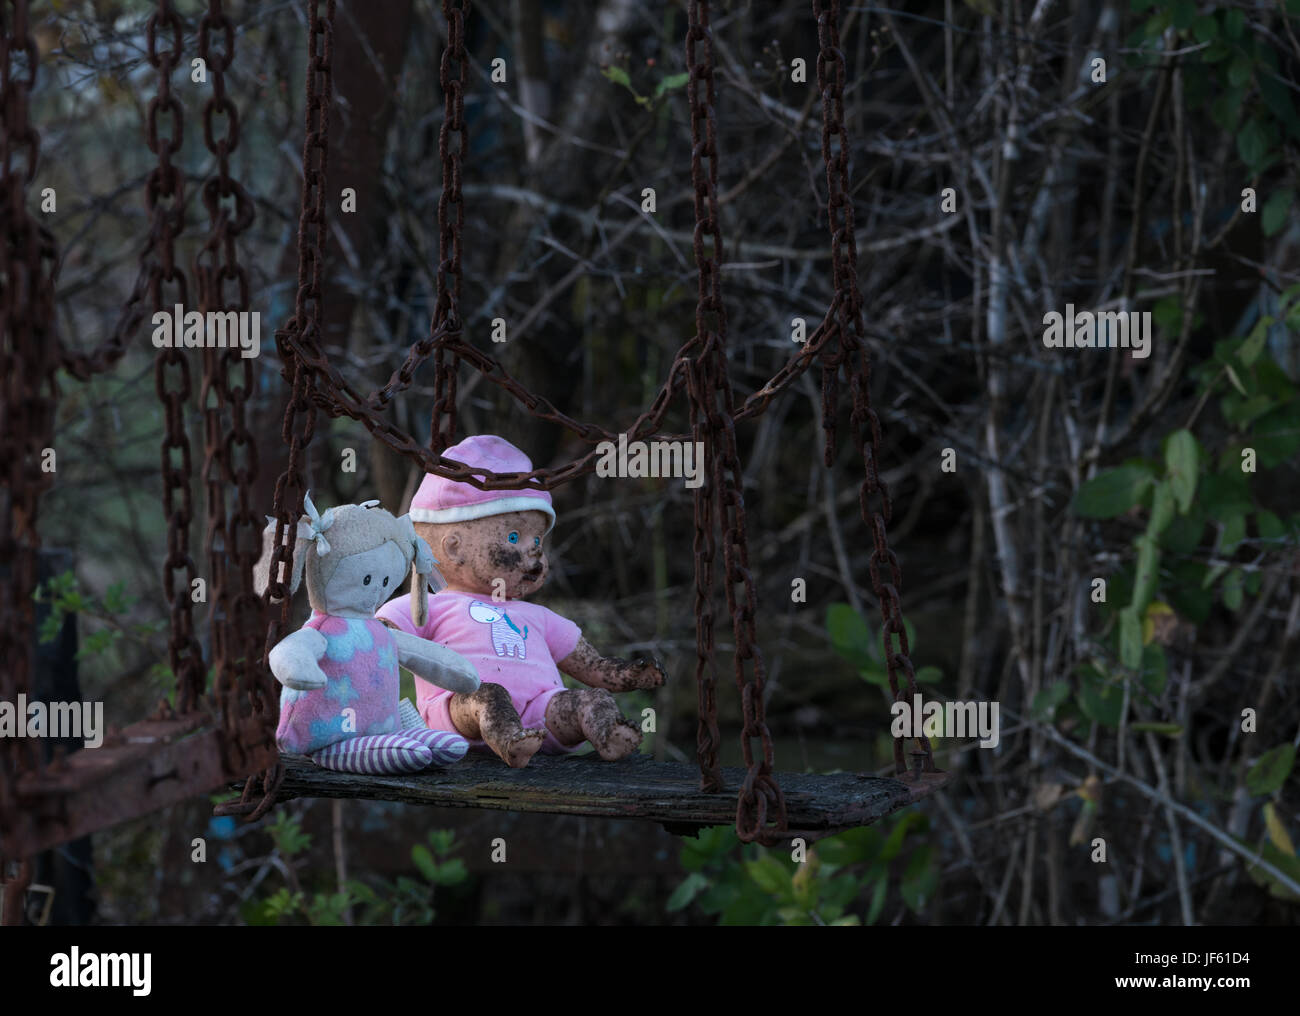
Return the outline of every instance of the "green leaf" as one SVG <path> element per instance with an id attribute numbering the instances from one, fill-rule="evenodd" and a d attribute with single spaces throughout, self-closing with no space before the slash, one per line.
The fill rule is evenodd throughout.
<path id="1" fill-rule="evenodd" d="M 1270 396 L 1261 393 L 1244 400 L 1230 395 L 1224 397 L 1221 403 L 1221 410 L 1226 420 L 1235 426 L 1242 427 L 1246 426 L 1275 407 L 1276 403 Z"/>
<path id="2" fill-rule="evenodd" d="M 1244 30 L 1244 14 L 1242 10 L 1234 8 L 1226 12 L 1224 23 L 1224 33 L 1229 39 L 1236 41 L 1241 38 Z"/>
<path id="3" fill-rule="evenodd" d="M 1159 534 L 1166 530 L 1175 517 L 1175 498 L 1170 480 L 1166 478 L 1155 485 L 1152 503 L 1152 514 L 1147 530 L 1148 534 Z"/>
<path id="4" fill-rule="evenodd" d="M 1214 595 L 1200 587 L 1206 568 L 1195 561 L 1184 561 L 1175 563 L 1172 569 L 1172 576 L 1165 594 L 1167 599 L 1180 615 L 1186 618 L 1196 625 L 1203 624 L 1208 618 L 1214 605 Z"/>
<path id="5" fill-rule="evenodd" d="M 935 684 L 942 682 L 943 678 L 943 671 L 939 668 L 935 666 L 926 666 L 918 669 L 915 674 L 916 681 L 920 683 Z"/>
<path id="6" fill-rule="evenodd" d="M 1272 512 L 1265 510 L 1261 510 L 1256 515 L 1256 524 L 1261 541 L 1279 541 L 1285 539 L 1286 529 L 1280 518 Z"/>
<path id="7" fill-rule="evenodd" d="M 744 862 L 743 868 L 752 880 L 763 892 L 773 896 L 780 896 L 793 893 L 792 874 L 782 864 L 769 854 L 763 853 L 755 860 Z"/>
<path id="8" fill-rule="evenodd" d="M 1244 397 L 1248 394 L 1245 387 L 1232 364 L 1228 363 L 1224 365 L 1225 374 L 1230 382 L 1239 393 Z"/>
<path id="9" fill-rule="evenodd" d="M 1181 30 L 1187 30 L 1192 26 L 1196 17 L 1196 3 L 1192 0 L 1173 0 L 1170 11 L 1174 26 Z"/>
<path id="10" fill-rule="evenodd" d="M 881 648 L 865 620 L 848 603 L 832 603 L 827 607 L 826 625 L 834 650 L 861 671 L 879 669 Z"/>
<path id="11" fill-rule="evenodd" d="M 1272 193 L 1262 209 L 1261 223 L 1265 236 L 1271 237 L 1281 230 L 1285 224 L 1288 212 L 1294 199 L 1294 192 L 1288 188 L 1282 188 Z"/>
<path id="12" fill-rule="evenodd" d="M 1082 677 L 1078 700 L 1080 708 L 1088 718 L 1102 725 L 1113 729 L 1119 726 L 1123 702 L 1123 690 L 1117 683 L 1108 681 L 1103 678 Z"/>
<path id="13" fill-rule="evenodd" d="M 453 858 L 442 862 L 439 866 L 436 874 L 432 881 L 439 885 L 458 885 L 467 880 L 469 874 L 463 860 L 459 858 Z"/>
<path id="14" fill-rule="evenodd" d="M 1296 757 L 1296 748 L 1293 744 L 1285 743 L 1268 751 L 1251 767 L 1246 776 L 1245 782 L 1247 790 L 1254 796 L 1269 796 L 1281 788 L 1292 771 Z"/>
<path id="15" fill-rule="evenodd" d="M 1142 646 L 1141 633 L 1141 620 L 1137 610 L 1130 606 L 1123 609 L 1119 615 L 1120 660 L 1123 666 L 1132 669 L 1137 669 L 1141 663 Z"/>
<path id="16" fill-rule="evenodd" d="M 1229 85 L 1233 87 L 1242 87 L 1249 81 L 1253 73 L 1253 62 L 1248 54 L 1244 52 L 1238 52 L 1229 65 L 1228 74 Z"/>
<path id="17" fill-rule="evenodd" d="M 1261 169 L 1268 150 L 1268 139 L 1266 131 L 1258 119 L 1252 117 L 1237 135 L 1237 145 L 1238 153 L 1247 167 L 1253 170 Z"/>
<path id="18" fill-rule="evenodd" d="M 428 833 L 427 840 L 434 853 L 439 856 L 446 854 L 452 849 L 455 835 L 455 830 L 444 829 L 440 830 L 432 830 Z"/>
<path id="19" fill-rule="evenodd" d="M 1144 533 L 1135 542 L 1138 552 L 1131 607 L 1140 613 L 1150 601 L 1154 594 L 1158 581 L 1159 548 L 1156 539 Z"/>
<path id="20" fill-rule="evenodd" d="M 1283 406 L 1262 416 L 1255 422 L 1253 435 L 1249 443 L 1255 448 L 1259 464 L 1271 469 L 1285 463 L 1300 450 L 1300 400 L 1289 405 Z"/>
<path id="21" fill-rule="evenodd" d="M 1294 881 L 1300 882 L 1300 858 L 1293 854 L 1286 854 L 1281 851 L 1270 841 L 1265 840 L 1259 852 L 1262 858 L 1287 875 Z M 1291 902 L 1300 902 L 1300 895 L 1279 883 L 1275 877 L 1256 866 L 1248 867 L 1248 872 L 1257 883 L 1268 887 L 1272 896 Z"/>
<path id="22" fill-rule="evenodd" d="M 1035 696 L 1030 710 L 1034 718 L 1043 722 L 1050 722 L 1054 717 L 1056 709 L 1068 698 L 1071 690 L 1068 681 L 1057 681 L 1039 691 Z"/>
<path id="23" fill-rule="evenodd" d="M 683 909 L 691 903 L 699 893 L 708 887 L 709 879 L 699 872 L 693 872 L 674 890 L 667 901 L 666 908 L 668 912 L 675 912 Z"/>
<path id="24" fill-rule="evenodd" d="M 1226 472 L 1211 474 L 1203 478 L 1200 484 L 1201 494 L 1197 501 L 1209 518 L 1220 519 L 1233 515 L 1252 512 L 1255 506 L 1251 498 L 1247 479 L 1240 469 L 1238 456 L 1236 465 Z"/>
<path id="25" fill-rule="evenodd" d="M 1199 510 L 1199 506 L 1194 503 L 1192 508 L 1186 516 L 1177 516 L 1166 530 L 1162 533 L 1161 540 L 1162 547 L 1176 554 L 1187 554 L 1199 545 L 1201 536 L 1205 527 L 1205 519 Z"/>
<path id="26" fill-rule="evenodd" d="M 873 859 L 879 851 L 883 835 L 874 827 L 861 827 L 828 837 L 817 844 L 817 852 L 823 863 L 830 866 L 841 867 Z"/>
<path id="27" fill-rule="evenodd" d="M 1226 576 L 1221 587 L 1224 605 L 1230 610 L 1236 612 L 1241 608 L 1244 596 L 1243 583 L 1243 574 L 1240 568 L 1234 568 Z"/>
<path id="28" fill-rule="evenodd" d="M 1150 472 L 1145 466 L 1126 465 L 1101 472 L 1080 486 L 1074 498 L 1074 511 L 1081 517 L 1098 519 L 1112 518 L 1122 514 L 1140 501 L 1153 480 Z"/>
<path id="29" fill-rule="evenodd" d="M 1246 533 L 1246 518 L 1244 514 L 1238 514 L 1225 519 L 1222 525 L 1218 547 L 1219 552 L 1227 558 L 1232 555 L 1245 537 Z"/>
<path id="30" fill-rule="evenodd" d="M 621 85 L 631 90 L 631 83 L 629 75 L 623 68 L 616 66 L 610 66 L 602 69 L 602 74 L 613 83 Z"/>
<path id="31" fill-rule="evenodd" d="M 1163 646 L 1157 644 L 1148 644 L 1143 647 L 1140 679 L 1143 686 L 1153 697 L 1162 694 L 1167 682 L 1167 661 Z"/>
<path id="32" fill-rule="evenodd" d="M 1288 86 L 1278 79 L 1273 73 L 1261 72 L 1259 76 L 1260 95 L 1265 105 L 1290 136 L 1295 137 L 1300 136 L 1300 120 L 1297 116 Z M 1271 54 L 1273 50 L 1265 50 L 1265 54 Z"/>
<path id="33" fill-rule="evenodd" d="M 898 822 L 891 831 L 880 853 L 880 861 L 887 862 L 893 860 L 901 851 L 905 837 L 913 827 L 918 827 L 917 832 L 924 831 L 927 826 L 925 816 L 919 812 L 907 812 Z"/>
<path id="34" fill-rule="evenodd" d="M 1198 43 L 1209 43 L 1218 37 L 1219 29 L 1218 23 L 1212 15 L 1203 15 L 1195 18 L 1192 25 L 1193 36 Z"/>
<path id="35" fill-rule="evenodd" d="M 886 901 L 888 885 L 888 874 L 883 872 L 876 878 L 871 900 L 865 920 L 866 925 L 873 925 L 880 915 Z"/>
<path id="36" fill-rule="evenodd" d="M 938 872 L 932 862 L 933 848 L 927 844 L 917 848 L 910 857 L 900 885 L 900 892 L 905 904 L 914 912 L 920 913 L 938 886 Z"/>
<path id="37" fill-rule="evenodd" d="M 428 848 L 422 845 L 416 844 L 411 851 L 412 861 L 423 876 L 430 882 L 436 882 L 438 875 L 438 866 Z"/>
<path id="38" fill-rule="evenodd" d="M 658 83 L 654 92 L 654 95 L 657 99 L 667 92 L 685 87 L 689 80 L 689 72 L 684 72 L 666 77 Z"/>

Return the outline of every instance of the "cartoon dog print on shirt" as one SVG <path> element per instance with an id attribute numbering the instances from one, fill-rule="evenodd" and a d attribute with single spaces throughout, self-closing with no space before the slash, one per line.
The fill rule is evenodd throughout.
<path id="1" fill-rule="evenodd" d="M 477 622 L 490 625 L 492 643 L 496 656 L 526 659 L 526 640 L 528 633 L 527 624 L 521 631 L 509 617 L 504 608 L 476 600 L 470 603 L 468 608 L 471 618 Z"/>

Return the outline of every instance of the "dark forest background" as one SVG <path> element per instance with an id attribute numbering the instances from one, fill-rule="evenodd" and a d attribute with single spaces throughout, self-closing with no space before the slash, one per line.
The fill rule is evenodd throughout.
<path id="1" fill-rule="evenodd" d="M 890 530 L 926 697 L 1001 703 L 1001 745 L 939 738 L 937 764 L 957 774 L 948 791 L 882 824 L 817 845 L 807 866 L 716 833 L 686 841 L 652 826 L 299 800 L 251 827 L 213 817 L 205 799 L 95 835 L 93 920 L 138 923 L 405 921 L 633 923 L 1295 923 L 1300 915 L 1300 794 L 1293 762 L 1300 735 L 1300 341 L 1300 218 L 1296 206 L 1298 3 L 945 1 L 894 8 L 841 4 L 852 178 L 883 470 L 897 509 Z M 683 85 L 686 10 L 679 2 L 490 0 L 470 12 L 464 174 L 467 337 L 568 415 L 622 430 L 644 409 L 695 323 L 689 116 Z M 821 465 L 821 400 L 811 373 L 739 433 L 777 768 L 887 771 L 891 750 L 866 528 L 857 514 L 861 454 L 843 441 L 833 468 Z M 427 0 L 339 5 L 329 177 L 328 355 L 363 392 L 382 385 L 429 326 L 438 249 L 441 10 Z M 791 319 L 821 320 L 832 292 L 812 6 L 740 0 L 713 5 L 730 376 L 743 399 L 792 356 Z M 42 501 L 44 543 L 73 552 L 76 582 L 51 593 L 80 615 L 82 692 L 124 726 L 168 694 L 159 455 L 163 430 L 147 324 L 110 374 L 62 383 L 56 483 Z M 143 118 L 157 76 L 145 58 L 146 2 L 56 0 L 39 11 L 41 166 L 33 187 L 57 190 L 59 333 L 76 349 L 107 336 L 132 285 L 147 226 Z M 691 498 L 680 481 L 587 478 L 557 491 L 549 586 L 539 596 L 610 653 L 656 652 L 670 676 L 660 693 L 625 697 L 624 712 L 657 709 L 656 757 L 693 759 L 695 716 Z M 239 244 L 263 327 L 251 416 L 261 458 L 256 511 L 270 512 L 286 393 L 272 339 L 294 307 L 306 19 L 301 3 L 226 2 L 238 29 L 228 84 L 242 127 L 231 170 L 255 198 L 256 219 Z M 376 498 L 404 512 L 420 474 L 349 421 L 323 421 L 309 452 L 308 483 L 319 506 Z M 459 390 L 460 433 L 498 432 L 543 467 L 564 464 L 587 450 L 465 370 Z M 1042 316 L 1065 307 L 1152 312 L 1153 352 L 1044 349 Z M 207 228 L 199 186 L 214 170 L 201 127 L 206 90 L 181 66 L 171 84 L 185 108 L 186 266 Z M 426 366 L 388 412 L 401 428 L 428 439 L 433 372 Z M 724 762 L 739 762 L 739 702 L 729 678 L 730 625 L 719 624 Z M 188 56 L 204 5 L 181 1 Z M 519 846 L 505 866 L 489 861 L 496 836 Z M 191 862 L 193 838 L 208 839 L 208 863 Z M 508 321 L 508 341 L 490 341 L 495 317 Z M 356 212 L 339 210 L 344 187 L 356 189 Z M 683 400 L 666 428 L 688 431 Z M 641 214 L 643 189 L 655 189 L 657 211 Z"/>

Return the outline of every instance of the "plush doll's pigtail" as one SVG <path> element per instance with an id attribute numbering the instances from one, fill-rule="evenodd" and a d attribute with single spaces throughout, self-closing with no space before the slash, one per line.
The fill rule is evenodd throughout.
<path id="1" fill-rule="evenodd" d="M 427 543 L 415 533 L 409 514 L 397 519 L 412 552 L 411 602 L 411 615 L 413 623 L 420 628 L 426 623 L 428 614 L 427 608 L 429 588 L 433 584 L 435 592 L 446 587 L 446 582 L 436 568 L 436 561 Z"/>

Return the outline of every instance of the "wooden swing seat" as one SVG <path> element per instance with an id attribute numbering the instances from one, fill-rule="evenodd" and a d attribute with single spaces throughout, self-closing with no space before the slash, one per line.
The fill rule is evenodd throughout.
<path id="1" fill-rule="evenodd" d="M 676 834 L 693 834 L 701 827 L 735 823 L 737 796 L 746 774 L 740 767 L 723 767 L 724 790 L 707 794 L 699 788 L 699 771 L 694 765 L 657 761 L 639 754 L 617 762 L 606 762 L 593 754 L 578 756 L 535 756 L 525 769 L 510 769 L 493 755 L 473 755 L 453 765 L 406 776 L 382 777 L 336 772 L 319 767 L 302 755 L 281 755 L 286 772 L 276 796 L 277 802 L 302 797 L 366 799 L 438 806 L 654 821 Z M 846 773 L 819 774 L 777 773 L 787 806 L 789 836 L 820 837 L 874 822 L 940 789 L 947 781 L 948 773 L 939 772 L 892 778 Z"/>

